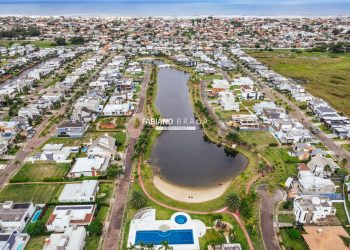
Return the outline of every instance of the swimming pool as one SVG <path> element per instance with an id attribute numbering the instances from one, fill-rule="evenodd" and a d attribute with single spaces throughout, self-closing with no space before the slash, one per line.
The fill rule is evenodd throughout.
<path id="1" fill-rule="evenodd" d="M 31 221 L 33 223 L 37 221 L 42 211 L 43 210 L 39 210 L 37 211 L 36 211 Z"/>
<path id="2" fill-rule="evenodd" d="M 138 245 L 141 243 L 148 244 L 161 245 L 161 242 L 166 241 L 167 241 L 169 245 L 190 244 L 194 244 L 193 231 L 194 230 L 171 230 L 163 232 L 158 230 L 146 230 L 144 231 L 137 231 L 136 234 L 135 244 Z"/>
<path id="3" fill-rule="evenodd" d="M 187 217 L 184 215 L 178 215 L 175 217 L 175 221 L 176 223 L 181 225 L 186 223 L 187 221 Z"/>
<path id="4" fill-rule="evenodd" d="M 22 242 L 20 243 L 19 243 L 16 249 L 17 250 L 23 250 L 24 248 L 24 243 Z"/>

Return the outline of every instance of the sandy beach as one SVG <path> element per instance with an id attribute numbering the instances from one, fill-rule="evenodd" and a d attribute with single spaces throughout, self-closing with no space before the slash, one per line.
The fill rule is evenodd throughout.
<path id="1" fill-rule="evenodd" d="M 157 189 L 162 193 L 167 196 L 168 196 L 177 201 L 191 203 L 197 203 L 209 201 L 217 198 L 224 194 L 224 193 L 230 185 L 231 181 L 224 182 L 217 186 L 210 188 L 186 188 L 177 186 L 167 182 L 164 179 L 157 175 L 154 175 L 153 182 Z"/>

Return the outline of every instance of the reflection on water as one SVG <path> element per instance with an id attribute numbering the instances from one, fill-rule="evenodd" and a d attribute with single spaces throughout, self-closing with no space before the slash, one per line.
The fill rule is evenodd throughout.
<path id="1" fill-rule="evenodd" d="M 247 165 L 248 161 L 243 155 L 232 149 L 225 149 L 217 145 L 212 143 L 204 136 L 201 128 L 196 124 L 196 131 L 163 131 L 156 141 L 153 147 L 151 157 L 151 163 L 155 172 L 158 173 L 169 182 L 176 185 L 192 187 L 210 187 L 233 178 L 243 171 Z M 194 119 L 194 116 L 188 89 L 187 82 L 189 75 L 182 71 L 169 68 L 160 70 L 158 76 L 158 85 L 157 92 L 156 105 L 163 118 L 184 119 Z"/>

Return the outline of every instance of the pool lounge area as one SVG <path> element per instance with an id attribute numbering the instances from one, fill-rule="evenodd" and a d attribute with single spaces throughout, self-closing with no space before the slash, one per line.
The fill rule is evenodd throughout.
<path id="1" fill-rule="evenodd" d="M 179 212 L 172 215 L 169 220 L 156 220 L 156 210 L 151 208 L 146 208 L 141 210 L 136 214 L 131 222 L 130 227 L 128 241 L 128 245 L 132 244 L 136 246 L 136 250 L 141 243 L 148 244 L 152 244 L 156 247 L 161 246 L 162 242 L 167 241 L 170 246 L 175 250 L 200 250 L 199 242 L 199 238 L 205 234 L 206 230 L 205 224 L 199 220 L 192 220 L 188 214 Z"/>

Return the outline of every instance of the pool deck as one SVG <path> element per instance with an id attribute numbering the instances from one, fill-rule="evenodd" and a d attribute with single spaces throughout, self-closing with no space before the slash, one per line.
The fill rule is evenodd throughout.
<path id="1" fill-rule="evenodd" d="M 160 231 L 164 232 L 172 230 L 191 230 L 193 234 L 193 244 L 170 244 L 174 250 L 200 250 L 199 238 L 205 235 L 206 231 L 206 226 L 202 221 L 198 220 L 192 220 L 190 216 L 186 213 L 180 212 L 174 213 L 169 220 L 156 220 L 156 209 L 147 208 L 139 211 L 131 222 L 128 240 L 128 245 L 132 244 L 133 245 L 135 244 L 136 236 L 138 231 Z M 175 217 L 180 215 L 186 217 L 187 221 L 182 224 L 176 223 Z M 162 245 L 154 245 L 157 247 Z"/>

